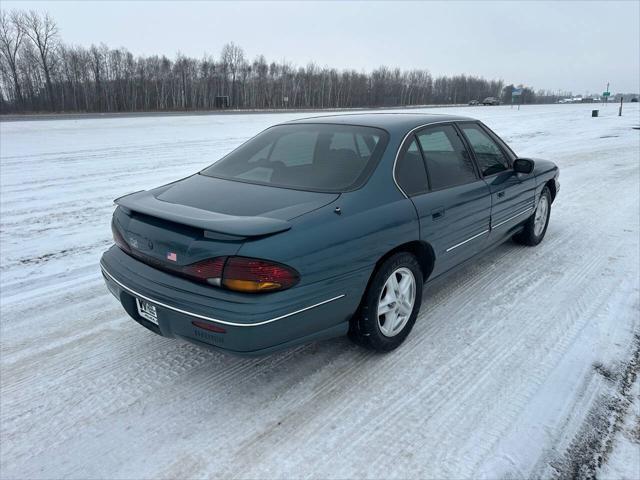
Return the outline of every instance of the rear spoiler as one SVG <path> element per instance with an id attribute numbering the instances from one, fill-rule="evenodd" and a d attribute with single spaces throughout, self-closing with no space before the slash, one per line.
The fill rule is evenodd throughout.
<path id="1" fill-rule="evenodd" d="M 248 237 L 270 235 L 291 229 L 291 224 L 284 220 L 255 216 L 234 216 L 209 211 L 189 206 L 162 201 L 155 197 L 151 191 L 139 191 L 114 200 L 115 204 L 129 210 L 176 223 L 202 229 L 206 231 L 241 237 Z"/>

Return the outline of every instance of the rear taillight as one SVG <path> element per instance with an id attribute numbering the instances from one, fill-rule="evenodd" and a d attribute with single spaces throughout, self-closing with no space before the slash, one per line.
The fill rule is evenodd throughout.
<path id="1" fill-rule="evenodd" d="M 181 267 L 177 266 L 170 266 L 173 270 L 191 279 L 217 286 L 222 286 L 230 290 L 249 293 L 259 293 L 283 290 L 291 287 L 298 282 L 299 276 L 295 270 L 284 265 L 264 260 L 244 257 L 217 257 Z"/>
<path id="2" fill-rule="evenodd" d="M 183 266 L 166 264 L 163 268 L 177 273 L 193 280 L 239 292 L 255 293 L 272 292 L 289 288 L 294 286 L 300 278 L 295 270 L 282 264 L 254 258 L 240 257 L 216 257 Z"/>
<path id="3" fill-rule="evenodd" d="M 175 269 L 180 271 L 183 275 L 197 280 L 206 282 L 217 287 L 221 285 L 223 269 L 227 257 L 217 257 L 215 258 L 208 259 L 181 267 L 174 267 Z"/>
<path id="4" fill-rule="evenodd" d="M 115 223 L 112 219 L 111 227 L 114 240 L 116 245 L 126 252 L 131 254 L 131 249 L 120 232 L 115 225 Z"/>
<path id="5" fill-rule="evenodd" d="M 289 288 L 296 284 L 299 279 L 297 272 L 291 268 L 284 265 L 263 260 L 243 257 L 229 257 L 224 268 L 222 280 L 222 285 L 228 289 L 243 292 L 257 293 L 281 290 Z"/>

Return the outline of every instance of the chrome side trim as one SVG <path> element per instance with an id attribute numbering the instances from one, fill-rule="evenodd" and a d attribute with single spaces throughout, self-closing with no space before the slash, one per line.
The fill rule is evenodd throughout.
<path id="1" fill-rule="evenodd" d="M 394 161 L 393 166 L 392 176 L 395 184 L 398 189 L 403 195 L 407 200 L 409 197 L 399 185 L 396 178 L 396 166 L 399 156 L 399 154 L 407 138 L 411 135 L 417 130 L 433 125 L 445 123 L 453 123 L 457 120 L 449 120 L 440 121 L 427 123 L 414 128 L 407 133 L 403 138 L 398 147 Z"/>
<path id="2" fill-rule="evenodd" d="M 491 227 L 493 229 L 497 228 L 506 223 L 516 218 L 533 210 L 534 210 L 534 207 L 530 207 L 525 210 L 510 217 Z"/>
<path id="3" fill-rule="evenodd" d="M 471 241 L 489 232 L 489 230 L 485 230 L 461 242 L 446 249 L 446 252 L 448 252 Z"/>
<path id="4" fill-rule="evenodd" d="M 339 299 L 345 297 L 345 293 L 307 307 L 264 321 L 253 323 L 238 323 L 226 321 L 191 312 L 175 307 L 171 306 L 148 297 L 126 286 L 112 276 L 101 262 L 100 266 L 103 273 L 122 288 L 135 296 L 176 312 L 197 318 L 225 325 L 239 327 L 253 327 L 263 325 L 277 321 L 303 312 Z"/>
<path id="5" fill-rule="evenodd" d="M 534 210 L 534 207 L 530 207 L 525 210 L 516 214 L 501 222 L 495 225 L 491 225 L 491 230 L 494 229 L 522 215 Z M 468 242 L 473 240 L 489 232 L 490 230 L 485 230 L 461 242 L 446 249 L 446 252 L 449 252 L 454 249 L 467 243 Z"/>

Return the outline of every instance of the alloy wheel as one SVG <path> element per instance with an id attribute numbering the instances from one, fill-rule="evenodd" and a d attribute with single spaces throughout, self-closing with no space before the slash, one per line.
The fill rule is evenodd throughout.
<path id="1" fill-rule="evenodd" d="M 411 315 L 415 301 L 416 295 L 416 283 L 415 278 L 411 270 L 405 267 L 401 267 L 394 271 L 389 277 L 385 283 L 380 295 L 377 310 L 378 325 L 383 335 L 387 337 L 392 337 L 398 334 L 407 323 Z"/>
<path id="2" fill-rule="evenodd" d="M 542 233 L 546 224 L 549 210 L 549 204 L 547 195 L 542 195 L 541 197 L 535 213 L 534 224 L 534 233 L 537 237 Z"/>

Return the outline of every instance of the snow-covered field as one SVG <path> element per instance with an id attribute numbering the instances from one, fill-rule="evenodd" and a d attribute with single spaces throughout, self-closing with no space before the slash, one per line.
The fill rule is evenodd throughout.
<path id="1" fill-rule="evenodd" d="M 576 471 L 605 478 L 640 478 L 640 406 L 637 373 L 640 362 L 639 242 L 640 228 L 640 137 L 638 104 L 626 104 L 623 118 L 614 106 L 572 105 L 438 109 L 437 113 L 460 113 L 480 118 L 510 143 L 519 155 L 549 158 L 560 165 L 562 186 L 544 243 L 533 249 L 507 243 L 426 293 L 419 320 L 405 345 L 389 355 L 375 355 L 340 339 L 314 344 L 259 359 L 241 359 L 155 336 L 131 320 L 103 285 L 98 266 L 99 255 L 111 244 L 109 224 L 113 197 L 155 186 L 197 171 L 263 128 L 303 114 L 250 114 L 4 122 L 0 124 L 0 341 L 0 477 L 5 478 L 229 478 L 478 478 L 571 477 Z M 590 118 L 591 108 L 600 108 L 600 118 Z"/>

